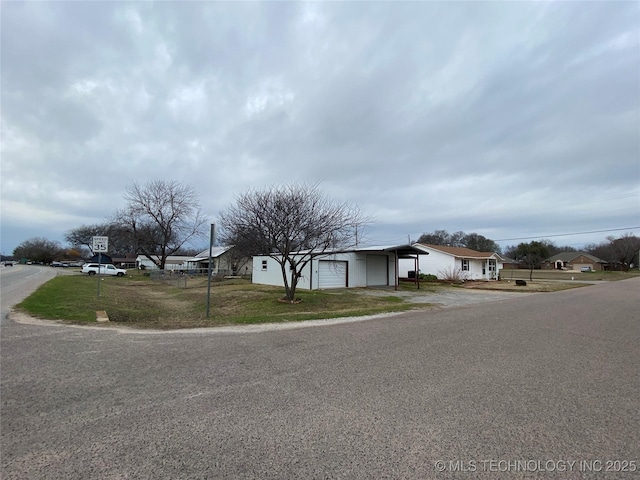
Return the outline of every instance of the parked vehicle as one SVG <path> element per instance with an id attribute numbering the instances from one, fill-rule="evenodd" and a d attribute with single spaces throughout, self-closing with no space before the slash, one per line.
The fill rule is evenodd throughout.
<path id="1" fill-rule="evenodd" d="M 89 263 L 82 266 L 82 273 L 86 273 L 91 276 L 99 273 L 102 275 L 109 275 L 121 277 L 125 276 L 128 272 L 124 269 L 120 269 L 111 264 L 105 264 Z"/>
<path id="2" fill-rule="evenodd" d="M 583 272 L 591 272 L 592 270 L 593 269 L 589 266 L 583 266 L 580 271 Z"/>
<path id="3" fill-rule="evenodd" d="M 53 261 L 51 264 L 52 267 L 59 267 L 66 268 L 69 266 L 68 264 L 63 262 Z"/>

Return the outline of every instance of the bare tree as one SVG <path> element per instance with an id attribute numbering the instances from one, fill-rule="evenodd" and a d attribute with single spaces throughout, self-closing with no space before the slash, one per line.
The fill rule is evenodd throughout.
<path id="1" fill-rule="evenodd" d="M 456 247 L 465 247 L 465 240 L 466 234 L 462 231 L 458 231 L 456 232 L 455 232 L 450 235 L 449 246 Z"/>
<path id="2" fill-rule="evenodd" d="M 136 253 L 136 247 L 135 242 L 128 228 L 117 223 L 103 223 L 105 224 L 88 225 L 84 225 L 68 231 L 65 235 L 65 240 L 73 246 L 78 247 L 85 246 L 91 251 L 93 247 L 92 237 L 97 236 L 107 236 L 109 239 L 109 254 L 120 256 L 124 256 L 128 253 Z"/>
<path id="3" fill-rule="evenodd" d="M 626 234 L 616 239 L 616 238 L 612 236 L 606 237 L 610 244 L 610 248 L 611 254 L 614 259 L 622 264 L 624 269 L 627 270 L 637 257 L 640 250 L 640 238 L 637 237 L 631 234 Z"/>
<path id="4" fill-rule="evenodd" d="M 221 241 L 229 245 L 234 245 L 243 253 L 250 256 L 261 254 L 268 255 L 280 264 L 285 289 L 285 300 L 294 302 L 296 289 L 304 268 L 314 256 L 328 251 L 342 249 L 354 246 L 357 240 L 358 232 L 367 222 L 357 206 L 330 200 L 320 192 L 317 185 L 290 184 L 283 186 L 275 186 L 262 191 L 250 191 L 239 196 L 234 204 L 220 215 L 221 231 Z"/>
<path id="5" fill-rule="evenodd" d="M 87 247 L 90 251 L 92 248 L 92 237 L 104 235 L 105 230 L 103 225 L 82 225 L 82 226 L 69 230 L 65 235 L 65 240 L 71 245 L 75 247 Z"/>
<path id="6" fill-rule="evenodd" d="M 155 263 L 160 269 L 164 268 L 168 256 L 178 251 L 187 242 L 193 238 L 202 235 L 207 222 L 201 212 L 198 196 L 192 188 L 175 181 L 154 180 L 143 185 L 135 183 L 127 188 L 125 198 L 128 203 L 125 208 L 117 212 L 112 222 L 126 229 L 129 233 L 138 253 L 142 254 Z"/>

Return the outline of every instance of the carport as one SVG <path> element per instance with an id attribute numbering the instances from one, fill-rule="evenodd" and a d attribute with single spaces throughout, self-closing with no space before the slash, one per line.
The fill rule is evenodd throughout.
<path id="1" fill-rule="evenodd" d="M 394 254 L 395 262 L 394 289 L 397 290 L 399 285 L 399 259 L 408 259 L 414 261 L 414 269 L 416 273 L 414 280 L 414 282 L 419 290 L 420 286 L 419 275 L 419 255 L 427 255 L 430 253 L 420 246 L 420 244 L 414 243 L 416 244 L 385 247 L 373 247 L 377 250 L 392 253 Z M 359 249 L 359 251 L 365 250 L 367 249 Z"/>

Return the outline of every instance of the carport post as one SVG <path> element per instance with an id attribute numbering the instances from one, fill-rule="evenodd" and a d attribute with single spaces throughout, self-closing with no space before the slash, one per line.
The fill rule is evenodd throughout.
<path id="1" fill-rule="evenodd" d="M 398 272 L 399 266 L 399 258 L 398 249 L 395 250 L 394 259 L 394 291 L 398 291 L 399 277 L 399 270 Z"/>

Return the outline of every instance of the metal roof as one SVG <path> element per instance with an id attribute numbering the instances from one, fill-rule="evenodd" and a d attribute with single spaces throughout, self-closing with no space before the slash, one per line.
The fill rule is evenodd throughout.
<path id="1" fill-rule="evenodd" d="M 212 247 L 209 253 L 209 249 L 203 251 L 199 253 L 196 257 L 190 258 L 186 261 L 193 262 L 204 261 L 209 259 L 209 255 L 210 253 L 212 258 L 216 258 L 223 254 L 234 247 L 232 246 L 223 246 L 221 247 Z"/>

